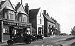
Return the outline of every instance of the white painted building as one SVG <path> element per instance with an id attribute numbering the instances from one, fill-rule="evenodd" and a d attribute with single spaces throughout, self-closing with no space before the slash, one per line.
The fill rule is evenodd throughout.
<path id="1" fill-rule="evenodd" d="M 37 34 L 43 34 L 44 28 L 44 18 L 42 12 L 43 14 L 43 10 L 40 8 L 38 13 L 37 16 Z"/>

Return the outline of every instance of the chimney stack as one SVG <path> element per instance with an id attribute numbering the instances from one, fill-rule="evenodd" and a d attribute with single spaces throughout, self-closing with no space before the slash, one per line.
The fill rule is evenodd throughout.
<path id="1" fill-rule="evenodd" d="M 20 5 L 20 3 L 19 1 L 17 5 Z"/>
<path id="2" fill-rule="evenodd" d="M 21 0 L 21 4 L 22 4 L 22 0 Z"/>
<path id="3" fill-rule="evenodd" d="M 48 12 L 47 15 L 48 16 L 49 16 Z"/>
<path id="4" fill-rule="evenodd" d="M 0 3 L 0 10 L 1 8 L 1 1 Z"/>
<path id="5" fill-rule="evenodd" d="M 29 7 L 27 2 L 25 5 L 25 11 L 28 15 L 29 13 Z"/>
<path id="6" fill-rule="evenodd" d="M 46 15 L 46 10 L 43 10 L 44 15 Z"/>

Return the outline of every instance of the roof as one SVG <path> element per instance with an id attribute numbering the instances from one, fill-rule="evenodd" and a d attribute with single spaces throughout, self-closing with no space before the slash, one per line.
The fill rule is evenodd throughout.
<path id="1" fill-rule="evenodd" d="M 15 8 L 16 13 L 21 6 L 22 6 L 23 10 L 21 9 L 22 10 L 17 13 L 20 13 L 27 14 L 24 10 L 24 8 L 22 4 L 20 4 L 20 1 Z"/>
<path id="2" fill-rule="evenodd" d="M 45 18 L 49 21 L 53 23 L 55 23 L 48 15 L 44 15 Z"/>
<path id="3" fill-rule="evenodd" d="M 3 5 L 5 1 L 1 1 L 1 5 Z"/>
<path id="4" fill-rule="evenodd" d="M 14 9 L 8 6 L 6 6 L 5 9 L 14 10 Z"/>
<path id="5" fill-rule="evenodd" d="M 36 17 L 38 13 L 40 8 L 36 9 L 33 9 L 29 10 L 29 17 L 32 18 Z"/>
<path id="6" fill-rule="evenodd" d="M 16 12 L 17 10 L 21 5 L 22 4 L 17 4 L 17 6 L 15 8 Z"/>
<path id="7" fill-rule="evenodd" d="M 26 13 L 22 11 L 18 12 L 21 13 L 26 14 Z"/>
<path id="8" fill-rule="evenodd" d="M 7 1 L 8 1 L 13 9 L 14 11 L 14 8 L 11 2 L 9 1 L 11 0 L 5 0 L 5 1 L 1 1 L 1 6 L 3 6 L 0 11 L 0 12 L 4 9 L 6 5 L 2 5 L 8 2 Z"/>

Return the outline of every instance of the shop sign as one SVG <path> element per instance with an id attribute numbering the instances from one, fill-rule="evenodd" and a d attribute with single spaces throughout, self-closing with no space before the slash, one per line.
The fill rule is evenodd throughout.
<path id="1" fill-rule="evenodd" d="M 27 30 L 30 30 L 30 28 L 27 28 Z"/>
<path id="2" fill-rule="evenodd" d="M 5 28 L 3 28 L 3 33 L 5 33 Z"/>

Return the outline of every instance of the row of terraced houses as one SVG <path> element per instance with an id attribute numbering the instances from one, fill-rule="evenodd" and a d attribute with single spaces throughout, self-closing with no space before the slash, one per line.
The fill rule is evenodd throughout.
<path id="1" fill-rule="evenodd" d="M 45 11 L 47 10 L 41 10 L 41 8 L 33 9 L 29 9 L 28 3 L 24 3 L 27 5 L 23 6 L 22 3 L 19 2 L 15 7 L 15 9 L 10 0 L 6 0 L 4 1 L 0 1 L 0 42 L 1 42 L 11 39 L 12 36 L 18 33 L 21 35 L 24 35 L 22 33 L 26 32 L 27 33 L 33 35 L 39 35 L 37 34 L 44 35 L 46 37 L 50 36 L 51 35 L 55 35 L 53 34 L 57 35 L 56 34 L 58 35 L 60 32 L 60 25 L 57 21 L 50 17 L 49 18 L 49 14 Z"/>

